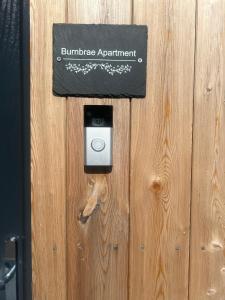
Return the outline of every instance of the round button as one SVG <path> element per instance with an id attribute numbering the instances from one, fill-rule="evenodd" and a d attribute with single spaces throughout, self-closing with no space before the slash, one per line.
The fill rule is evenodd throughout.
<path id="1" fill-rule="evenodd" d="M 103 139 L 99 138 L 96 138 L 92 140 L 91 145 L 91 146 L 93 150 L 98 152 L 102 151 L 105 147 L 105 141 Z"/>

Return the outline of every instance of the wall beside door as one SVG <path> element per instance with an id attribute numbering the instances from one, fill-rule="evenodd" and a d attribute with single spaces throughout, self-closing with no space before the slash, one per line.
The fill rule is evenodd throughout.
<path id="1" fill-rule="evenodd" d="M 33 272 L 33 299 L 118 300 L 132 299 L 159 300 L 176 300 L 223 299 L 225 268 L 224 248 L 225 244 L 225 192 L 223 183 L 225 179 L 225 145 L 224 128 L 225 124 L 224 87 L 225 57 L 225 4 L 223 0 L 193 0 L 187 1 L 173 0 L 107 0 L 103 1 L 81 0 L 62 0 L 56 1 L 30 0 L 31 50 L 31 112 L 32 236 Z M 52 95 L 52 23 L 148 24 L 149 33 L 148 42 L 147 95 L 145 99 L 115 99 L 59 98 Z M 114 116 L 113 171 L 109 174 L 85 174 L 83 167 L 83 108 L 85 104 L 113 105 Z"/>

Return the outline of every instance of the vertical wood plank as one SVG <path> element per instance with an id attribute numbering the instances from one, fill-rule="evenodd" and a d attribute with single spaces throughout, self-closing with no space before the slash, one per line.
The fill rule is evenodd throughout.
<path id="1" fill-rule="evenodd" d="M 33 285 L 33 300 L 54 300 L 58 299 L 62 300 L 66 299 L 66 235 L 65 212 L 65 180 L 66 176 L 65 171 L 65 135 L 66 137 L 65 116 L 66 110 L 65 103 L 65 99 L 57 98 L 52 95 L 52 22 L 65 22 L 65 0 L 52 1 L 34 0 L 30 0 L 31 46 L 31 151 L 32 161 L 31 165 L 32 189 L 32 253 Z"/>
<path id="2" fill-rule="evenodd" d="M 190 288 L 190 299 L 204 300 L 209 298 L 221 300 L 225 298 L 225 197 L 225 90 L 225 82 L 224 78 L 225 70 L 225 2 L 222 0 L 213 1 L 203 0 L 198 0 L 197 39 L 196 62 L 196 75 L 194 109 L 194 145 L 193 168 L 192 207 L 191 259 Z"/>
<path id="3" fill-rule="evenodd" d="M 149 300 L 164 299 L 183 300 L 188 299 L 189 236 L 190 216 L 191 153 L 192 143 L 192 118 L 193 96 L 194 58 L 195 30 L 195 0 L 186 1 L 148 0 L 139 1 L 134 0 L 134 24 L 149 24 L 147 87 L 147 96 L 144 100 L 132 102 L 131 133 L 131 182 L 130 205 L 130 277 L 129 288 L 130 300 Z"/>
<path id="4" fill-rule="evenodd" d="M 123 300 L 127 299 L 128 269 L 128 227 L 129 205 L 129 164 L 130 104 L 128 99 L 102 100 L 98 99 L 77 99 L 69 98 L 67 105 L 67 164 L 68 168 L 67 177 L 68 190 L 67 195 L 67 238 L 68 292 L 68 299 L 81 300 Z M 84 104 L 102 104 L 113 105 L 114 125 L 113 132 L 113 169 L 111 174 L 84 174 L 83 136 L 83 108 Z M 129 24 L 131 20 L 131 0 L 96 1 L 86 0 L 76 2 L 68 0 L 68 22 L 73 23 L 104 23 Z M 92 212 L 88 219 L 80 217 L 87 204 Z"/>

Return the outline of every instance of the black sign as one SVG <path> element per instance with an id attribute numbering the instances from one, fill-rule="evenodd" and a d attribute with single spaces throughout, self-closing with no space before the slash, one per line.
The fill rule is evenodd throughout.
<path id="1" fill-rule="evenodd" d="M 118 98 L 127 97 L 145 97 L 146 89 L 147 37 L 147 26 L 127 25 L 89 25 L 67 24 L 53 24 L 53 90 L 54 94 L 62 96 L 72 95 L 75 96 L 98 97 L 114 97 Z"/>

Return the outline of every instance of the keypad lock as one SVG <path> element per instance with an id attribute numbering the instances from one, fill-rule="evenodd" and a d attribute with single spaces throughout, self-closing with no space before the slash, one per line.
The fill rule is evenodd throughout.
<path id="1" fill-rule="evenodd" d="M 113 115 L 112 106 L 102 105 L 85 105 L 84 108 L 84 165 L 86 170 L 95 170 L 99 172 L 108 170 L 109 172 L 112 167 L 112 150 L 113 128 Z"/>

